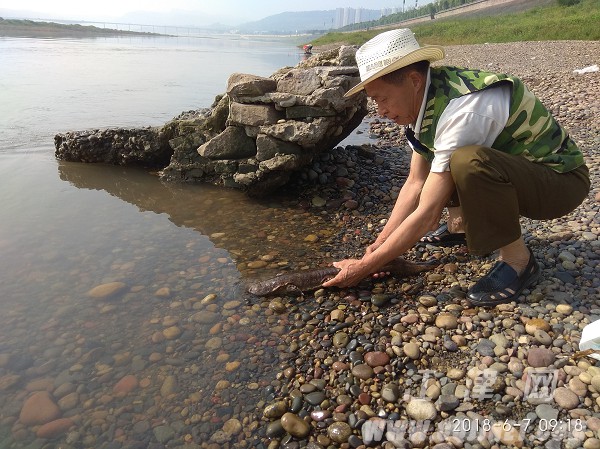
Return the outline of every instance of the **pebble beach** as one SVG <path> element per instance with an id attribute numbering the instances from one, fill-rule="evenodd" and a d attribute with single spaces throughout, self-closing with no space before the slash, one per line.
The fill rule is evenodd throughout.
<path id="1" fill-rule="evenodd" d="M 353 136 L 358 141 L 324 154 L 296 179 L 293 192 L 255 204 L 250 211 L 243 202 L 216 196 L 190 213 L 188 204 L 168 210 L 172 221 L 192 227 L 207 211 L 231 219 L 231 225 L 206 233 L 216 247 L 209 253 L 200 251 L 202 235 L 190 231 L 184 251 L 176 251 L 172 235 L 153 242 L 151 233 L 144 239 L 132 228 L 116 253 L 96 262 L 111 274 L 98 279 L 84 269 L 95 247 L 72 254 L 72 273 L 80 282 L 61 296 L 47 294 L 38 306 L 52 310 L 51 319 L 39 320 L 31 314 L 26 303 L 1 317 L 0 378 L 0 448 L 200 449 L 239 448 L 285 449 L 384 448 L 600 448 L 600 361 L 578 351 L 583 327 L 600 318 L 600 102 L 600 72 L 577 74 L 572 71 L 599 63 L 600 43 L 568 41 L 450 46 L 444 63 L 518 75 L 565 126 L 582 149 L 591 174 L 593 188 L 585 202 L 568 216 L 545 222 L 522 219 L 523 234 L 541 266 L 543 279 L 514 302 L 494 308 L 472 308 L 465 299 L 466 290 L 495 263 L 494 255 L 474 258 L 465 248 L 421 247 L 405 254 L 410 261 L 438 261 L 436 269 L 408 279 L 367 280 L 351 289 L 319 289 L 301 296 L 250 297 L 242 291 L 244 282 L 268 277 L 280 271 L 314 268 L 345 257 L 360 257 L 384 225 L 407 174 L 410 157 L 401 127 L 375 116 L 374 108 Z M 49 293 L 64 288 L 50 273 L 26 272 L 20 282 L 45 282 Z M 169 263 L 156 267 L 148 256 L 160 251 Z M 80 302 L 76 316 L 65 307 L 70 294 Z M 18 344 L 28 348 L 20 354 L 12 349 Z M 112 232 L 100 227 L 90 232 Z"/>
<path id="2" fill-rule="evenodd" d="M 491 267 L 495 257 L 473 258 L 463 248 L 445 249 L 430 247 L 410 253 L 416 260 L 438 258 L 440 268 L 424 276 L 420 285 L 408 280 L 391 279 L 352 290 L 338 292 L 316 291 L 317 306 L 303 302 L 290 318 L 295 328 L 285 339 L 290 348 L 287 367 L 280 372 L 274 400 L 265 407 L 264 416 L 271 419 L 266 433 L 275 439 L 267 447 L 303 447 L 307 438 L 309 447 L 425 447 L 446 448 L 505 447 L 600 448 L 600 368 L 596 359 L 576 356 L 583 326 L 600 318 L 600 217 L 597 197 L 600 135 L 600 76 L 597 72 L 584 76 L 572 72 L 595 63 L 600 53 L 599 42 L 529 42 L 448 47 L 445 64 L 516 74 L 537 94 L 581 146 L 592 177 L 592 190 L 584 203 L 569 216 L 547 222 L 522 219 L 524 236 L 543 268 L 543 280 L 514 303 L 490 309 L 470 307 L 463 297 L 468 287 Z M 312 200 L 344 204 L 334 215 L 345 233 L 331 255 L 338 257 L 359 256 L 383 226 L 404 179 L 409 157 L 400 127 L 372 116 L 368 132 L 377 140 L 371 154 L 365 149 L 346 148 L 347 154 L 336 154 L 335 187 L 346 190 L 339 198 L 334 187 L 316 192 Z M 537 396 L 529 389 L 538 372 L 557 383 Z M 477 396 L 487 381 L 486 397 Z"/>

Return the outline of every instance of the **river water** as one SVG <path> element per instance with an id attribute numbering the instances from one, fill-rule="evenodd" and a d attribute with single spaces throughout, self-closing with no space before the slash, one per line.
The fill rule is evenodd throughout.
<path id="1" fill-rule="evenodd" d="M 226 37 L 212 38 L 124 37 L 91 39 L 0 39 L 0 319 L 0 448 L 40 447 L 93 448 L 146 447 L 158 443 L 174 447 L 185 443 L 206 444 L 228 421 L 234 429 L 224 447 L 239 441 L 239 447 L 250 446 L 259 433 L 257 403 L 267 399 L 269 383 L 277 370 L 280 336 L 286 332 L 287 316 L 274 314 L 263 304 L 250 304 L 238 295 L 245 277 L 306 261 L 305 235 L 317 233 L 324 237 L 333 233 L 323 216 L 289 208 L 285 200 L 256 202 L 235 191 L 213 187 L 163 184 L 156 175 L 142 170 L 61 162 L 54 159 L 53 136 L 59 132 L 92 128 L 161 125 L 183 111 L 210 106 L 216 94 L 224 93 L 228 76 L 235 71 L 267 76 L 282 66 L 296 65 L 302 58 L 293 41 Z M 27 415 L 37 410 L 47 414 L 36 420 Z M 118 291 L 108 297 L 105 289 L 112 287 Z M 237 432 L 237 421 L 245 427 Z"/>

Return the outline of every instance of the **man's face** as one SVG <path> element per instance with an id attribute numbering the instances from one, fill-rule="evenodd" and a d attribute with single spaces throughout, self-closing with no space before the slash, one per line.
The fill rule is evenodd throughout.
<path id="1" fill-rule="evenodd" d="M 372 98 L 377 104 L 378 110 L 378 114 L 387 118 L 401 125 L 415 124 L 418 116 L 423 98 L 424 88 L 425 82 L 424 77 L 417 72 L 409 72 L 404 75 L 402 81 L 395 83 L 389 83 L 379 78 L 365 85 L 365 90 L 368 96 Z"/>

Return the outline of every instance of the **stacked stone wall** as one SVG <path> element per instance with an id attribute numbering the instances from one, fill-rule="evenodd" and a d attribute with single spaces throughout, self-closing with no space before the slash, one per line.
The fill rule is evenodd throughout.
<path id="1" fill-rule="evenodd" d="M 183 113 L 160 128 L 126 129 L 122 128 L 64 133 L 55 137 L 56 155 L 59 159 L 86 162 L 99 162 L 123 165 L 143 165 L 161 168 L 161 178 L 166 181 L 205 182 L 239 188 L 254 194 L 265 194 L 285 184 L 293 173 L 311 164 L 320 153 L 331 150 L 359 125 L 367 112 L 366 96 L 362 93 L 346 99 L 343 94 L 360 81 L 355 60 L 356 48 L 341 47 L 310 58 L 294 67 L 282 68 L 267 78 L 249 74 L 235 73 L 230 76 L 226 93 L 217 97 L 211 108 Z"/>

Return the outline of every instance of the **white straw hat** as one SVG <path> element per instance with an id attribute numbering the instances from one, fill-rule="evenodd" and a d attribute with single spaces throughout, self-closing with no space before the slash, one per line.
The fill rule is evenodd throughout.
<path id="1" fill-rule="evenodd" d="M 346 97 L 353 95 L 363 89 L 366 84 L 382 76 L 419 61 L 427 60 L 431 62 L 444 58 L 444 51 L 442 47 L 433 45 L 420 47 L 411 30 L 407 29 L 396 29 L 379 34 L 361 46 L 356 53 L 356 58 L 360 76 L 361 82 L 346 93 Z"/>

